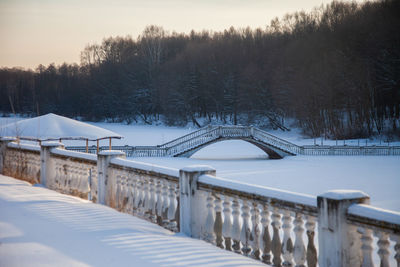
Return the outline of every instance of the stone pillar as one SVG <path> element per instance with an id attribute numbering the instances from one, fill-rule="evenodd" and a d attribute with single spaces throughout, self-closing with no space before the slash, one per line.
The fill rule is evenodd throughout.
<path id="1" fill-rule="evenodd" d="M 199 237 L 200 232 L 201 222 L 205 219 L 201 205 L 205 203 L 204 197 L 197 193 L 197 181 L 200 176 L 205 174 L 216 175 L 216 170 L 209 166 L 196 165 L 198 166 L 189 166 L 184 168 L 180 170 L 179 186 L 180 190 L 180 232 L 190 237 Z"/>
<path id="2" fill-rule="evenodd" d="M 97 203 L 105 205 L 109 204 L 108 203 L 109 192 L 110 180 L 109 173 L 108 169 L 111 159 L 118 157 L 122 157 L 125 158 L 125 153 L 121 151 L 117 151 L 109 150 L 107 151 L 101 151 L 97 156 L 97 164 L 98 186 L 98 192 Z"/>
<path id="3" fill-rule="evenodd" d="M 369 196 L 363 192 L 359 191 L 345 190 L 332 190 L 334 191 L 329 191 L 317 197 L 318 209 L 318 233 L 319 249 L 318 262 L 320 266 L 329 267 L 341 266 L 342 267 L 361 266 L 361 250 L 360 237 L 356 230 L 356 227 L 347 224 L 346 217 L 347 210 L 350 205 L 363 203 L 368 205 L 369 201 Z"/>
<path id="4" fill-rule="evenodd" d="M 6 152 L 8 143 L 9 143 L 16 140 L 16 138 L 8 137 L 1 137 L 0 140 L 0 174 L 3 174 L 4 165 L 5 161 Z"/>
<path id="5" fill-rule="evenodd" d="M 56 148 L 64 148 L 64 146 L 62 143 L 58 142 L 48 141 L 50 142 L 42 142 L 41 144 L 40 157 L 41 161 L 40 172 L 40 182 L 43 186 L 47 187 L 47 181 L 51 176 L 55 175 L 55 167 L 52 161 L 51 160 L 51 149 Z"/>

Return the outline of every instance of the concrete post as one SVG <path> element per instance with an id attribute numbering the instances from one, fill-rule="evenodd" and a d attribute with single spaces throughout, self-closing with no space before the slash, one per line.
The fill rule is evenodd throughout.
<path id="1" fill-rule="evenodd" d="M 3 174 L 4 164 L 4 162 L 6 154 L 7 147 L 8 143 L 9 143 L 16 140 L 16 138 L 8 137 L 1 137 L 0 140 L 0 174 Z"/>
<path id="2" fill-rule="evenodd" d="M 332 190 L 334 191 L 329 191 L 317 197 L 318 209 L 318 230 L 319 252 L 318 262 L 320 266 L 329 267 L 341 266 L 342 267 L 361 266 L 361 260 L 360 239 L 355 228 L 347 224 L 346 215 L 348 207 L 352 204 L 369 203 L 369 196 L 363 192 L 359 191 L 345 190 Z"/>
<path id="3" fill-rule="evenodd" d="M 102 151 L 98 153 L 97 157 L 97 162 L 98 184 L 98 192 L 97 203 L 105 205 L 109 204 L 108 203 L 109 188 L 110 184 L 109 179 L 110 179 L 108 170 L 109 164 L 112 158 L 118 157 L 122 157 L 125 158 L 125 153 L 121 151 L 116 151 L 111 150 L 107 151 Z"/>
<path id="4" fill-rule="evenodd" d="M 41 144 L 40 157 L 41 161 L 40 172 L 40 182 L 43 186 L 47 187 L 47 181 L 49 177 L 55 173 L 55 167 L 52 161 L 51 160 L 51 149 L 56 148 L 64 148 L 64 146 L 62 143 L 58 142 L 48 141 L 50 142 L 42 142 Z"/>
<path id="5" fill-rule="evenodd" d="M 205 203 L 204 197 L 197 193 L 197 181 L 200 176 L 205 174 L 216 175 L 216 170 L 209 166 L 195 165 L 186 167 L 180 170 L 179 186 L 180 190 L 180 232 L 190 237 L 194 237 L 198 238 L 200 234 L 201 221 L 205 218 L 202 214 L 202 209 L 201 204 Z"/>

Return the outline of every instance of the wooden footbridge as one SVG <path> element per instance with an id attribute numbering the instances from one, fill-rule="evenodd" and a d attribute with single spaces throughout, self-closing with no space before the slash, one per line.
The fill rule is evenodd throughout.
<path id="1" fill-rule="evenodd" d="M 208 126 L 161 145 L 155 146 L 113 146 L 112 149 L 122 151 L 126 153 L 127 157 L 189 157 L 201 149 L 211 144 L 226 140 L 242 140 L 255 145 L 264 151 L 268 155 L 270 159 L 280 159 L 286 156 L 295 155 L 357 155 L 400 155 L 400 146 L 336 146 L 299 146 L 275 136 L 255 127 L 237 126 Z M 67 149 L 75 151 L 85 152 L 86 147 L 67 147 Z M 90 153 L 96 153 L 97 147 L 93 146 L 88 148 Z M 108 150 L 109 146 L 103 146 L 100 150 Z"/>

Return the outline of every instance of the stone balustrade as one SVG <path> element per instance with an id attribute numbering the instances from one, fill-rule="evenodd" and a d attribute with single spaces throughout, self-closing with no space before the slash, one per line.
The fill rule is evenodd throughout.
<path id="1" fill-rule="evenodd" d="M 43 143 L 39 146 L 17 144 L 8 139 L 2 139 L 0 143 L 0 170 L 2 174 L 8 175 L 35 183 L 39 182 L 51 189 L 89 199 L 93 201 L 142 218 L 175 232 L 179 231 L 191 237 L 203 239 L 217 247 L 253 258 L 274 266 L 400 266 L 400 213 L 379 209 L 369 205 L 369 196 L 358 191 L 334 191 L 323 194 L 317 197 L 231 181 L 216 176 L 216 171 L 209 166 L 197 166 L 187 167 L 179 170 L 127 160 L 124 153 L 119 151 L 103 151 L 96 155 L 65 150 L 60 143 Z M 220 134 L 218 129 L 211 135 Z"/>

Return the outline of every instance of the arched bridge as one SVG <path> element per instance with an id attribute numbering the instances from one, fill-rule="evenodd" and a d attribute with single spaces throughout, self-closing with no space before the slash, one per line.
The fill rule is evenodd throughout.
<path id="1" fill-rule="evenodd" d="M 196 131 L 159 146 L 158 147 L 166 150 L 166 154 L 169 156 L 174 156 L 189 157 L 199 150 L 209 145 L 220 141 L 229 140 L 243 140 L 255 145 L 261 149 L 269 155 L 269 158 L 278 159 L 288 155 L 295 155 L 299 153 L 300 149 L 297 145 L 293 144 L 254 127 L 234 126 L 209 126 Z"/>
<path id="2" fill-rule="evenodd" d="M 199 150 L 209 145 L 220 141 L 233 139 L 246 141 L 255 145 L 267 153 L 271 159 L 279 159 L 289 155 L 296 155 L 301 153 L 301 147 L 286 141 L 254 127 L 236 126 L 208 126 L 176 139 L 161 145 L 155 146 L 113 146 L 112 149 L 124 151 L 128 157 L 189 157 Z M 86 147 L 67 147 L 67 149 L 84 152 Z M 96 146 L 89 147 L 89 153 L 96 153 Z M 110 147 L 100 147 L 100 150 L 108 150 Z"/>

